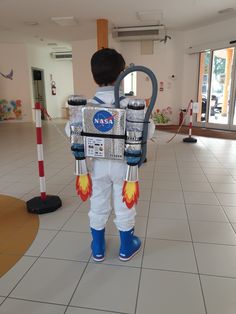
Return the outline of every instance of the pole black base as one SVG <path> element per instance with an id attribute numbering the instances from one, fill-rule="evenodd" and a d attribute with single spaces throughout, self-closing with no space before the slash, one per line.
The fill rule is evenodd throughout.
<path id="1" fill-rule="evenodd" d="M 39 214 L 49 213 L 54 211 L 61 207 L 62 205 L 61 199 L 57 196 L 51 195 L 47 195 L 45 200 L 42 200 L 41 197 L 35 197 L 26 202 L 27 208 L 28 213 Z"/>
<path id="2" fill-rule="evenodd" d="M 196 143 L 197 141 L 198 140 L 190 136 L 188 137 L 183 139 L 183 142 L 192 143 Z"/>

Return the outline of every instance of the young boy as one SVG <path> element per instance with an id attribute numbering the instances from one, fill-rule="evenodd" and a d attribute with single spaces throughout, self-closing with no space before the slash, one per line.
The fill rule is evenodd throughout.
<path id="1" fill-rule="evenodd" d="M 122 199 L 122 190 L 127 168 L 126 161 L 102 159 L 93 159 L 93 169 L 91 174 L 93 191 L 90 200 L 91 201 L 89 215 L 92 238 L 91 246 L 93 259 L 98 262 L 103 261 L 105 254 L 105 227 L 112 209 L 111 201 L 113 200 L 113 206 L 116 217 L 114 221 L 120 235 L 120 247 L 119 256 L 120 260 L 125 261 L 130 259 L 140 250 L 141 242 L 139 238 L 134 235 L 135 216 L 136 214 L 135 208 L 128 209 Z M 98 106 L 107 107 L 114 107 L 114 84 L 118 76 L 125 68 L 125 62 L 122 55 L 113 49 L 105 48 L 95 52 L 91 59 L 91 69 L 94 80 L 99 86 L 93 99 L 93 103 Z M 125 108 L 128 104 L 128 100 L 121 96 L 120 105 L 121 108 Z"/>

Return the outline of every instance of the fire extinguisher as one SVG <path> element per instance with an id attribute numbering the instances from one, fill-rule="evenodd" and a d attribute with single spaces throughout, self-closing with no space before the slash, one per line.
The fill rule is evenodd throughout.
<path id="1" fill-rule="evenodd" d="M 51 81 L 51 91 L 52 95 L 56 95 L 56 85 L 55 81 Z"/>
<path id="2" fill-rule="evenodd" d="M 184 117 L 184 112 L 186 112 L 186 109 L 180 109 L 179 120 L 179 126 L 182 125 Z"/>

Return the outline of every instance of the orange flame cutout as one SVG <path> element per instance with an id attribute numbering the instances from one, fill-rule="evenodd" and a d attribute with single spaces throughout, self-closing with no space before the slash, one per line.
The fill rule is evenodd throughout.
<path id="1" fill-rule="evenodd" d="M 85 201 L 91 196 L 92 192 L 92 182 L 89 174 L 83 174 L 85 175 L 81 175 L 77 176 L 76 181 L 76 189 L 77 193 L 83 201 Z"/>
<path id="2" fill-rule="evenodd" d="M 135 203 L 136 205 L 139 197 L 139 185 L 138 181 L 135 182 L 131 181 L 125 181 L 123 187 L 122 194 L 123 198 L 123 202 L 125 202 L 127 207 L 130 209 L 134 206 Z"/>

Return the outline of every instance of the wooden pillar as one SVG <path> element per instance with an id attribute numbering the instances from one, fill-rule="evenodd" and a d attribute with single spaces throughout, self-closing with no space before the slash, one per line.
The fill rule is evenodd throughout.
<path id="1" fill-rule="evenodd" d="M 229 87 L 231 75 L 231 67 L 232 63 L 233 49 L 231 48 L 227 48 L 226 51 L 226 55 L 225 78 L 223 96 L 222 112 L 222 115 L 227 115 L 228 98 L 229 94 Z"/>
<path id="2" fill-rule="evenodd" d="M 98 19 L 97 22 L 97 48 L 98 50 L 104 48 L 108 48 L 108 20 L 106 19 Z"/>

